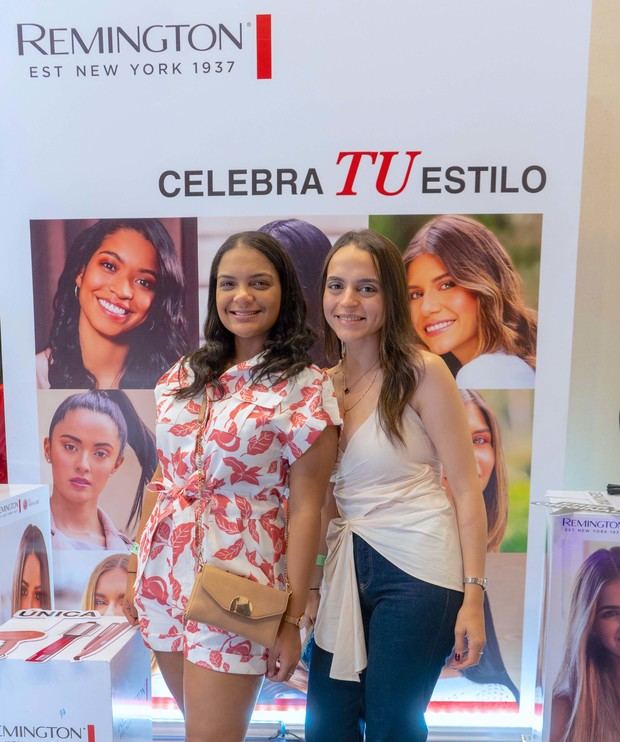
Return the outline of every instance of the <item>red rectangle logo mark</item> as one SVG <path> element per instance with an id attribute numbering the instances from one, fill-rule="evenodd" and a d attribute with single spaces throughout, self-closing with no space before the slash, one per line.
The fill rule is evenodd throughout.
<path id="1" fill-rule="evenodd" d="M 261 14 L 256 16 L 256 37 L 257 59 L 257 79 L 272 79 L 272 48 L 271 25 L 271 14 Z"/>

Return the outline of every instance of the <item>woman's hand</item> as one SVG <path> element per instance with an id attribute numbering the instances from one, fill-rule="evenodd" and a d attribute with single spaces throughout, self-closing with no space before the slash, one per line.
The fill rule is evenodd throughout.
<path id="1" fill-rule="evenodd" d="M 483 603 L 484 595 L 480 587 L 474 586 L 482 594 L 478 596 L 466 595 L 462 606 L 458 613 L 455 628 L 455 642 L 453 655 L 448 664 L 450 668 L 461 670 L 477 665 L 480 661 L 486 641 L 485 634 Z"/>
<path id="2" fill-rule="evenodd" d="M 316 621 L 320 600 L 320 590 L 312 588 L 309 591 L 305 610 L 304 611 L 304 621 L 303 625 L 306 630 L 311 631 Z"/>
<path id="3" fill-rule="evenodd" d="M 269 650 L 266 677 L 273 682 L 284 682 L 289 680 L 292 676 L 299 661 L 301 654 L 301 648 L 300 631 L 298 627 L 283 621 L 273 646 Z"/>
<path id="4" fill-rule="evenodd" d="M 134 587 L 135 573 L 128 572 L 125 594 L 122 604 L 123 613 L 130 624 L 135 625 L 139 622 L 134 600 Z"/>

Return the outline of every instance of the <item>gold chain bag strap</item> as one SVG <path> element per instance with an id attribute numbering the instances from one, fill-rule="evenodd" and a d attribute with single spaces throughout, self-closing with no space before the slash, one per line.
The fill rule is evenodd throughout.
<path id="1" fill-rule="evenodd" d="M 287 584 L 287 590 L 279 590 L 204 563 L 203 554 L 204 529 L 201 516 L 202 510 L 198 507 L 196 520 L 198 559 L 198 572 L 184 612 L 185 620 L 192 620 L 210 625 L 241 636 L 268 648 L 273 646 L 291 594 Z M 195 448 L 195 463 L 199 473 L 201 488 L 204 483 L 203 452 L 203 439 L 208 421 L 207 410 L 210 406 L 206 392 L 201 408 Z"/>

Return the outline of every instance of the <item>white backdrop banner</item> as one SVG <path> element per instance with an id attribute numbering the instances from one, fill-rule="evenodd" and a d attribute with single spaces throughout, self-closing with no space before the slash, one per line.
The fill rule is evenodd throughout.
<path id="1" fill-rule="evenodd" d="M 487 616 L 497 641 L 494 664 L 475 678 L 442 677 L 433 703 L 437 718 L 483 706 L 524 726 L 533 720 L 544 518 L 535 512 L 528 522 L 528 499 L 561 482 L 564 464 L 591 2 L 457 0 L 374 3 L 367 0 L 307 3 L 186 0 L 183 4 L 23 0 L 0 9 L 0 72 L 6 105 L 0 124 L 3 229 L 0 299 L 9 471 L 11 482 L 50 482 L 57 602 L 84 604 L 110 553 L 123 554 L 135 528 L 141 482 L 153 468 L 153 380 L 181 353 L 199 343 L 211 256 L 229 233 L 258 227 L 296 232 L 291 251 L 317 317 L 316 271 L 327 246 L 345 230 L 370 226 L 390 236 L 403 252 L 432 216 L 467 214 L 466 231 L 487 236 L 505 258 L 504 269 L 516 282 L 515 306 L 536 332 L 507 366 L 466 370 L 457 345 L 440 338 L 415 303 L 424 281 L 413 259 L 408 266 L 414 326 L 424 344 L 447 359 L 461 386 L 473 427 L 488 429 L 488 440 L 474 438 L 489 511 L 496 529 L 489 539 L 490 599 Z M 53 444 L 60 433 L 87 438 L 83 412 L 101 403 L 115 425 L 109 445 L 120 449 L 94 489 L 101 533 L 83 540 L 71 519 L 71 489 L 88 485 L 68 479 Z M 134 237 L 128 258 L 138 260 L 143 303 L 128 314 L 122 306 L 96 302 L 103 335 L 131 333 L 132 347 L 116 375 L 97 362 L 107 345 L 89 345 L 78 332 L 97 298 L 97 275 L 119 267 L 90 264 L 100 245 L 124 230 Z"/>

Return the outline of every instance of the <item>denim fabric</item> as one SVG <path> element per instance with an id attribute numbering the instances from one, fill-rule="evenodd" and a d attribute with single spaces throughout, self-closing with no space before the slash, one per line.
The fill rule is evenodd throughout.
<path id="1" fill-rule="evenodd" d="M 354 555 L 368 657 L 368 665 L 359 683 L 329 679 L 332 655 L 315 645 L 310 668 L 306 723 L 306 742 L 395 742 L 399 740 L 422 742 L 428 738 L 424 714 L 441 669 L 453 646 L 455 619 L 462 602 L 462 593 L 430 584 L 407 574 L 387 560 L 360 538 L 354 535 Z"/>

